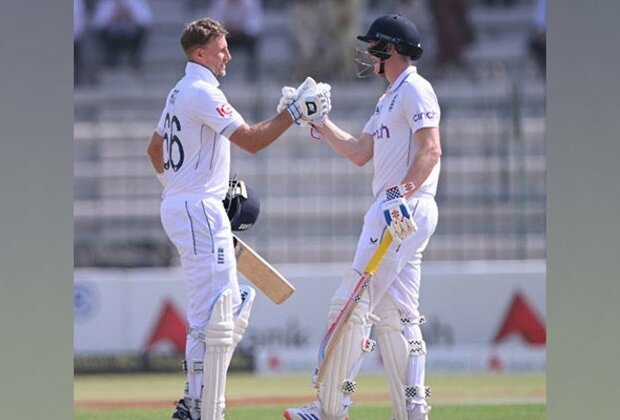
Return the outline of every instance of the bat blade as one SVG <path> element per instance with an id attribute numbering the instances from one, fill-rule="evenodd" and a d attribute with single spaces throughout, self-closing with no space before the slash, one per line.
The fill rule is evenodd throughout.
<path id="1" fill-rule="evenodd" d="M 270 264 L 255 251 L 235 235 L 233 233 L 233 239 L 237 264 L 237 269 L 241 273 L 275 303 L 280 304 L 290 297 L 295 290 L 294 286 L 289 282 Z"/>

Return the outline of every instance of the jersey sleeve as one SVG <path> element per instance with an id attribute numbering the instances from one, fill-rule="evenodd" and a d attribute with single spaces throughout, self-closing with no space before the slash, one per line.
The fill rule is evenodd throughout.
<path id="1" fill-rule="evenodd" d="M 413 132 L 426 127 L 438 127 L 440 118 L 440 110 L 436 95 L 430 86 L 415 87 L 409 84 L 404 93 L 405 97 L 403 103 L 403 112 Z"/>
<path id="2" fill-rule="evenodd" d="M 197 89 L 193 99 L 195 105 L 191 107 L 191 110 L 199 120 L 210 127 L 216 132 L 226 137 L 228 137 L 240 126 L 246 122 L 238 111 L 229 104 L 223 92 L 217 88 L 206 88 L 204 89 Z"/>
<path id="3" fill-rule="evenodd" d="M 374 135 L 376 129 L 375 128 L 375 115 L 377 114 L 373 114 L 367 122 L 364 127 L 362 131 L 364 133 Z"/>
<path id="4" fill-rule="evenodd" d="M 156 133 L 162 137 L 164 136 L 164 132 L 165 132 L 164 128 L 164 124 L 166 112 L 166 108 L 164 107 L 161 114 L 160 118 L 156 126 L 155 131 Z"/>

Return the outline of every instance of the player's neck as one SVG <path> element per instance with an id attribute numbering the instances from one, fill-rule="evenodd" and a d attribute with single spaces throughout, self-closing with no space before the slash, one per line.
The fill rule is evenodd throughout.
<path id="1" fill-rule="evenodd" d="M 407 61 L 398 61 L 400 62 L 393 63 L 393 65 L 388 67 L 386 66 L 385 72 L 385 76 L 389 83 L 391 84 L 409 67 L 411 63 Z"/>
<path id="2" fill-rule="evenodd" d="M 216 77 L 215 72 L 209 67 L 206 64 L 194 59 L 190 58 L 189 57 L 188 62 L 190 62 L 196 64 L 208 70 L 209 71 Z"/>

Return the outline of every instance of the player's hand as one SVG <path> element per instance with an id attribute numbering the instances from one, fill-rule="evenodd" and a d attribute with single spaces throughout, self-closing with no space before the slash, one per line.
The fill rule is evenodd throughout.
<path id="1" fill-rule="evenodd" d="M 289 86 L 284 86 L 282 89 L 282 95 L 276 108 L 276 111 L 278 114 L 287 109 L 296 99 L 296 88 Z"/>
<path id="2" fill-rule="evenodd" d="M 320 83 L 315 86 L 308 88 L 299 94 L 299 98 L 286 108 L 295 122 L 301 120 L 304 122 L 319 125 L 323 124 L 323 117 L 331 111 L 331 85 L 324 83 Z"/>
<path id="3" fill-rule="evenodd" d="M 385 220 L 393 239 L 401 242 L 416 232 L 418 228 L 413 219 L 412 213 L 407 202 L 405 197 L 408 193 L 413 191 L 416 187 L 410 182 L 390 187 L 386 190 L 386 201 L 382 204 L 382 208 Z"/>
<path id="4" fill-rule="evenodd" d="M 312 77 L 308 77 L 296 88 L 289 86 L 284 86 L 282 89 L 282 96 L 276 108 L 277 113 L 281 112 L 288 108 L 293 102 L 297 100 L 302 92 L 308 88 L 316 86 L 316 81 Z"/>

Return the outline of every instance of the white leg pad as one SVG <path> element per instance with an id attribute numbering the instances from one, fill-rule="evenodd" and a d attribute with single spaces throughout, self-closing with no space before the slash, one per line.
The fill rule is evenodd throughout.
<path id="1" fill-rule="evenodd" d="M 238 314 L 234 319 L 233 344 L 233 351 L 242 339 L 249 323 L 250 314 L 256 294 L 256 291 L 251 287 L 245 285 L 241 285 L 240 289 L 242 300 L 241 307 Z M 233 353 L 231 351 L 227 366 L 230 364 L 230 359 Z"/>
<path id="2" fill-rule="evenodd" d="M 430 388 L 424 387 L 426 345 L 423 339 L 419 324 L 423 321 L 423 317 L 416 319 L 403 318 L 390 296 L 385 295 L 375 310 L 375 314 L 380 318 L 375 330 L 384 364 L 389 378 L 394 420 L 406 420 L 410 417 L 407 411 L 425 414 L 431 409 L 426 402 L 426 398 L 430 397 Z"/>
<path id="3" fill-rule="evenodd" d="M 211 316 L 205 331 L 205 343 L 204 370 L 202 396 L 201 419 L 207 419 L 219 420 L 224 419 L 226 377 L 227 369 L 234 347 L 234 327 L 232 305 L 232 293 L 228 288 L 220 296 L 213 306 Z"/>
<path id="4" fill-rule="evenodd" d="M 319 390 L 318 394 L 321 407 L 322 419 L 344 419 L 347 415 L 348 407 L 351 403 L 350 395 L 355 391 L 356 385 L 354 379 L 361 364 L 361 360 L 365 353 L 374 349 L 374 342 L 368 338 L 372 321 L 369 316 L 369 299 L 366 292 L 344 326 L 344 331 L 335 347 L 331 358 L 324 367 L 326 370 L 323 383 L 319 385 Z M 355 283 L 359 278 L 358 273 L 352 272 L 345 276 L 343 284 L 332 300 L 329 313 L 330 325 L 337 316 L 349 297 Z"/>

